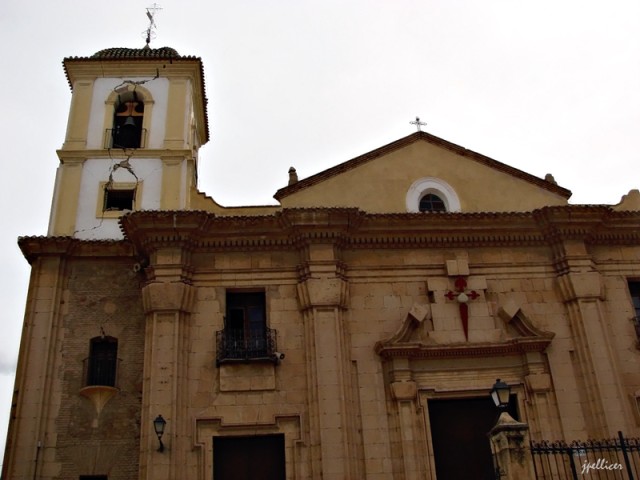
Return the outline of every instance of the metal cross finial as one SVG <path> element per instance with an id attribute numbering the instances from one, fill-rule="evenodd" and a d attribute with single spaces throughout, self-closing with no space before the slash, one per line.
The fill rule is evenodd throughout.
<path id="1" fill-rule="evenodd" d="M 155 37 L 155 33 L 154 31 L 156 27 L 155 21 L 155 17 L 156 13 L 162 9 L 158 4 L 154 3 L 151 7 L 146 7 L 146 14 L 150 22 L 148 27 L 145 32 L 146 34 L 146 41 L 147 47 L 150 43 L 151 39 Z"/>
<path id="2" fill-rule="evenodd" d="M 415 125 L 416 125 L 417 129 L 417 131 L 421 131 L 421 126 L 425 126 L 428 124 L 425 122 L 421 122 L 419 116 L 418 118 L 417 116 L 415 121 L 411 121 L 410 124 Z"/>

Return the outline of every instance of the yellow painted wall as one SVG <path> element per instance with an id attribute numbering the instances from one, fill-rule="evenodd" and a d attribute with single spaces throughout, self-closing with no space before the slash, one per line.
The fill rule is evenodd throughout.
<path id="1" fill-rule="evenodd" d="M 406 195 L 413 182 L 424 177 L 436 177 L 448 183 L 459 195 L 462 212 L 497 211 L 528 211 L 545 206 L 568 204 L 565 198 L 523 180 L 440 147 L 423 141 L 419 141 L 292 194 L 282 199 L 282 207 L 357 207 L 367 212 L 378 213 L 406 212 Z"/>

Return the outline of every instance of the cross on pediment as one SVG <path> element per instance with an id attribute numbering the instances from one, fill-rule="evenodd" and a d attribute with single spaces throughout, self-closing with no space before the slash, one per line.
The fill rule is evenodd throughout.
<path id="1" fill-rule="evenodd" d="M 417 131 L 421 131 L 421 126 L 425 126 L 428 124 L 425 122 L 421 122 L 419 117 L 416 117 L 415 121 L 411 121 L 410 124 L 415 125 L 416 125 Z"/>
<path id="2" fill-rule="evenodd" d="M 445 295 L 448 299 L 452 301 L 454 300 L 458 302 L 462 324 L 466 340 L 468 341 L 468 301 L 477 299 L 480 295 L 474 290 L 467 291 L 467 282 L 462 276 L 455 279 L 455 291 L 449 290 Z"/>

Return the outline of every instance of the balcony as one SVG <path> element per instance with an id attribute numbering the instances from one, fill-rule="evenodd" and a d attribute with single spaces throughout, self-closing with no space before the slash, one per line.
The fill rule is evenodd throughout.
<path id="1" fill-rule="evenodd" d="M 93 404 L 98 415 L 100 414 L 105 405 L 119 390 L 117 373 L 120 359 L 112 358 L 94 358 L 88 357 L 83 362 L 83 385 L 79 392 L 83 396 L 90 400 Z"/>
<path id="2" fill-rule="evenodd" d="M 272 362 L 275 364 L 279 361 L 276 356 L 277 348 L 276 335 L 277 337 L 277 330 L 267 328 L 262 331 L 250 331 L 227 329 L 216 332 L 216 345 L 217 349 L 216 364 L 218 366 L 223 363 L 265 361 Z"/>

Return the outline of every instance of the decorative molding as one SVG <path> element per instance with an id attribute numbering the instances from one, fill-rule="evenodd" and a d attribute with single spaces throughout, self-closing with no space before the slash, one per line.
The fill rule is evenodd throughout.
<path id="1" fill-rule="evenodd" d="M 377 342 L 374 348 L 375 352 L 386 360 L 399 358 L 416 359 L 483 357 L 515 355 L 524 354 L 530 352 L 542 352 L 549 346 L 555 334 L 551 332 L 545 332 L 535 327 L 521 311 L 519 307 L 514 309 L 514 304 L 509 304 L 505 307 L 500 308 L 499 317 L 513 326 L 519 337 L 497 342 L 441 344 L 427 344 L 411 340 L 412 333 L 420 324 L 411 314 L 407 316 L 398 330 L 393 336 L 386 340 Z"/>
<path id="2" fill-rule="evenodd" d="M 375 345 L 375 352 L 386 360 L 394 358 L 427 359 L 460 358 L 473 358 L 518 355 L 534 352 L 543 352 L 551 342 L 551 338 L 534 338 L 522 337 L 496 343 L 433 345 L 428 345 L 420 343 L 412 343 L 389 345 L 379 342 Z"/>
<path id="3" fill-rule="evenodd" d="M 20 247 L 29 261 L 41 254 L 72 254 L 67 249 L 73 246 L 73 254 L 116 255 L 132 256 L 131 243 L 143 257 L 158 247 L 182 244 L 194 250 L 221 251 L 238 251 L 289 250 L 299 248 L 314 242 L 332 242 L 341 248 L 356 249 L 460 248 L 522 246 L 551 246 L 556 255 L 563 255 L 562 238 L 570 238 L 583 242 L 586 247 L 593 245 L 640 245 L 640 211 L 627 211 L 617 212 L 606 206 L 568 206 L 564 207 L 547 207 L 532 212 L 510 213 L 436 213 L 426 216 L 420 213 L 368 214 L 356 209 L 315 208 L 311 209 L 284 209 L 272 215 L 238 216 L 224 216 L 200 210 L 182 211 L 138 211 L 120 217 L 120 227 L 127 241 L 98 240 L 80 240 L 69 237 L 22 237 L 19 241 Z"/>

